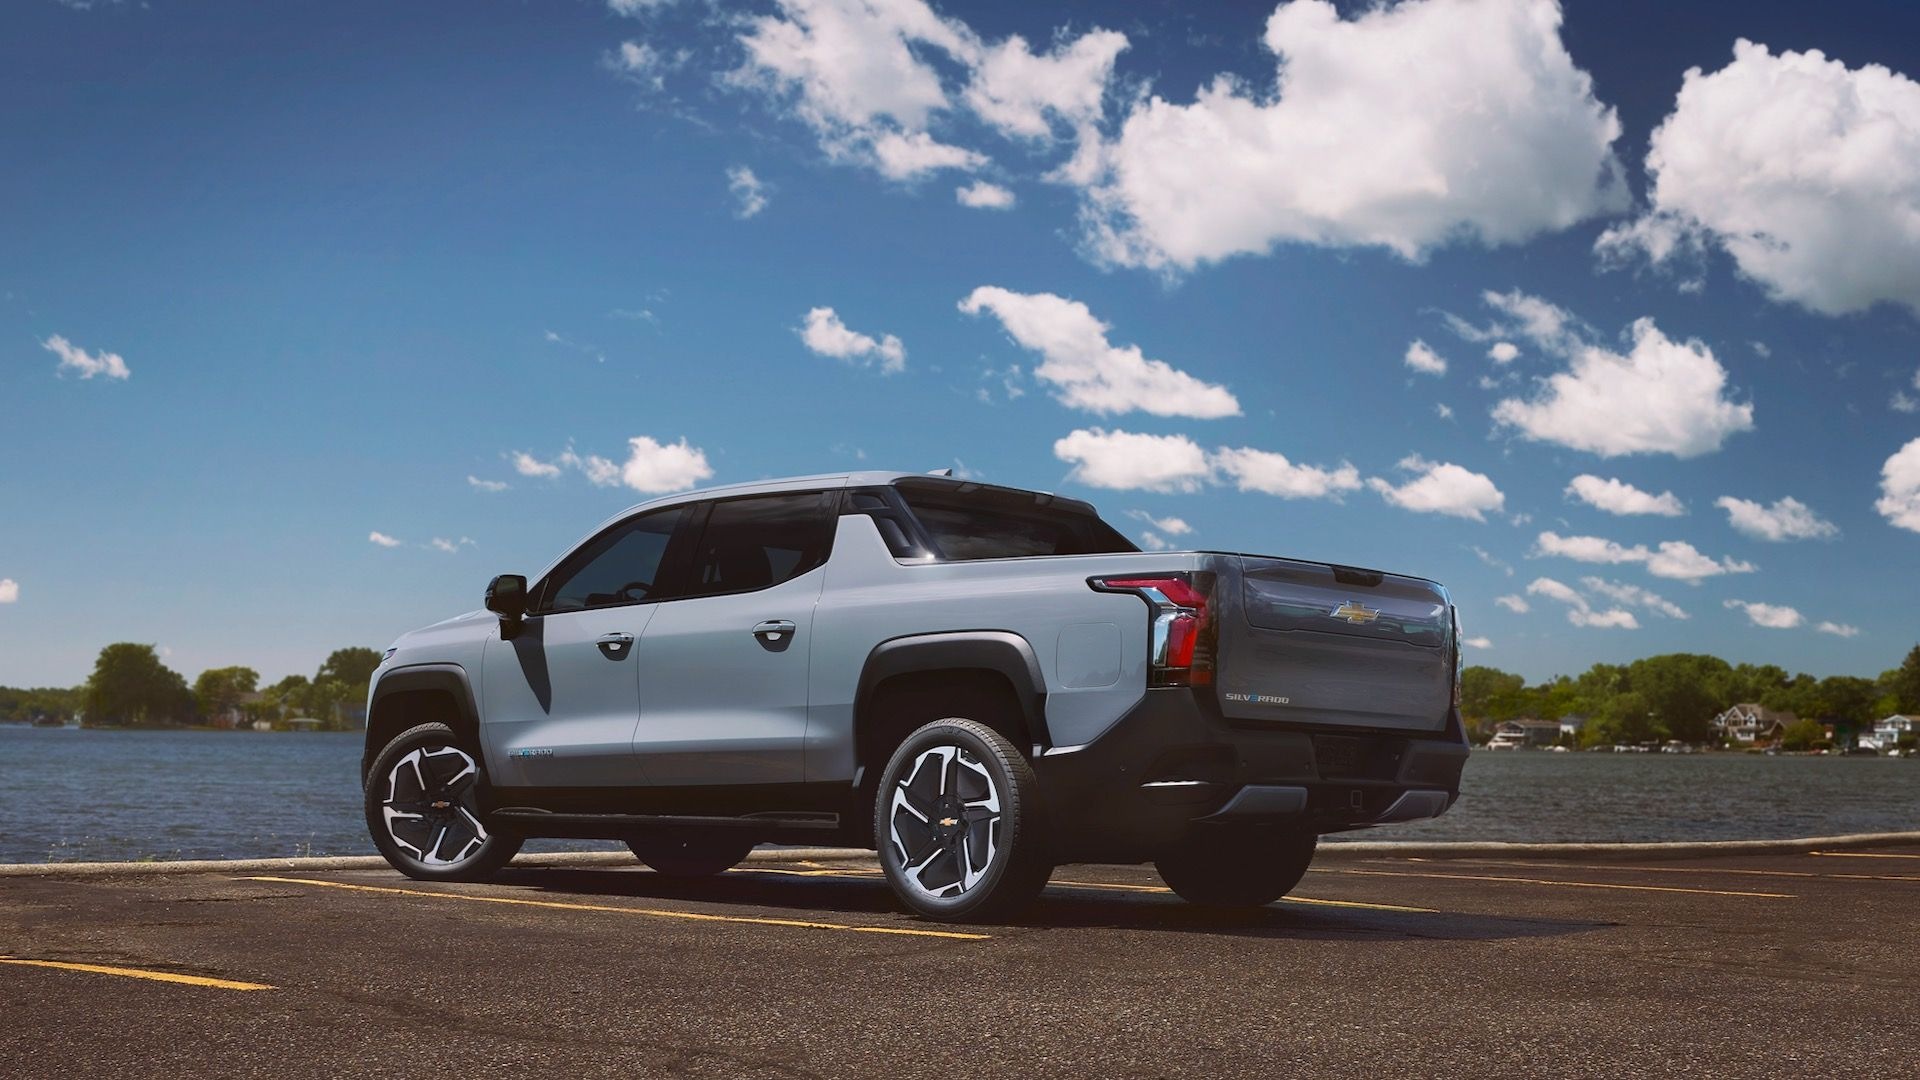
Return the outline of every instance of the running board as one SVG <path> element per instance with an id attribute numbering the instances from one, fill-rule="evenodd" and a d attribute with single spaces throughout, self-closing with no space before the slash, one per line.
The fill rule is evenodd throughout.
<path id="1" fill-rule="evenodd" d="M 588 839 L 622 839 L 639 834 L 661 830 L 743 830 L 769 835 L 798 831 L 809 833 L 831 832 L 840 828 L 839 815 L 830 813 L 760 813 L 742 816 L 560 813 L 529 807 L 508 807 L 493 811 L 487 817 L 489 827 L 523 833 L 529 836 Z"/>

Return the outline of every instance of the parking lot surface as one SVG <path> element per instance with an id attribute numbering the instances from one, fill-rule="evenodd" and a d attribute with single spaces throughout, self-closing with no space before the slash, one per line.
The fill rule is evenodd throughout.
<path id="1" fill-rule="evenodd" d="M 1323 859 L 1288 902 L 1232 915 L 1191 908 L 1166 892 L 1149 867 L 1061 867 L 1041 900 L 1014 924 L 947 927 L 902 915 L 869 861 L 757 861 L 714 880 L 678 883 L 634 867 L 511 868 L 487 885 L 419 884 L 385 871 L 10 877 L 0 883 L 0 1076 L 635 1076 L 742 1077 L 1251 1076 L 1914 1076 L 1913 1003 L 1920 1000 L 1920 849 L 1656 862 Z"/>

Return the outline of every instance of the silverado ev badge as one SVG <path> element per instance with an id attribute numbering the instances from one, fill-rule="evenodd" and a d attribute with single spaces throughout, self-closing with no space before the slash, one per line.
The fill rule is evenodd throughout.
<path id="1" fill-rule="evenodd" d="M 1343 620 L 1354 626 L 1363 625 L 1375 621 L 1382 612 L 1367 607 L 1360 602 L 1349 600 L 1331 612 L 1331 617 Z"/>

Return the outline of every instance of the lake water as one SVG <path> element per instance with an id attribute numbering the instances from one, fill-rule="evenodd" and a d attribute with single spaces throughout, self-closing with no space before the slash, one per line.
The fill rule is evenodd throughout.
<path id="1" fill-rule="evenodd" d="M 353 733 L 123 732 L 0 727 L 0 862 L 269 857 L 374 853 L 365 831 L 356 774 L 362 741 Z M 1920 761 L 1861 758 L 1772 757 L 1728 754 L 1686 756 L 1476 752 L 1466 769 L 1462 799 L 1446 817 L 1430 822 L 1348 834 L 1347 839 L 1390 840 L 1611 841 L 1755 839 L 1920 829 Z M 608 848 L 603 842 L 547 842 L 529 849 Z"/>

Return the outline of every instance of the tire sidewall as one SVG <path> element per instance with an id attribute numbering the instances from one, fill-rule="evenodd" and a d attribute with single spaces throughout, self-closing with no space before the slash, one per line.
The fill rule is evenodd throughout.
<path id="1" fill-rule="evenodd" d="M 520 846 L 520 838 L 492 829 L 479 850 L 462 862 L 449 865 L 429 864 L 402 851 L 388 831 L 382 810 L 390 773 L 404 756 L 423 747 L 452 747 L 472 758 L 478 771 L 479 805 L 484 809 L 487 780 L 484 762 L 476 747 L 468 746 L 447 724 L 431 723 L 414 726 L 391 739 L 375 758 L 365 778 L 364 807 L 368 829 L 377 850 L 394 868 L 409 877 L 421 880 L 463 881 L 487 876 L 511 859 Z"/>
<path id="2" fill-rule="evenodd" d="M 960 717 L 951 717 L 929 723 L 913 732 L 894 752 L 880 778 L 875 798 L 875 837 L 879 861 L 888 882 L 897 896 L 915 912 L 938 920 L 960 920 L 993 906 L 1018 863 L 1032 863 L 1033 847 L 1042 841 L 1034 818 L 1039 805 L 1029 771 L 1024 778 L 1008 767 L 1008 754 L 1025 772 L 1025 764 L 1012 744 L 979 722 Z M 958 745 L 989 770 L 1001 801 L 1001 830 L 994 861 L 974 887 L 954 898 L 931 897 L 909 878 L 891 840 L 891 793 L 916 760 L 928 749 Z"/>

